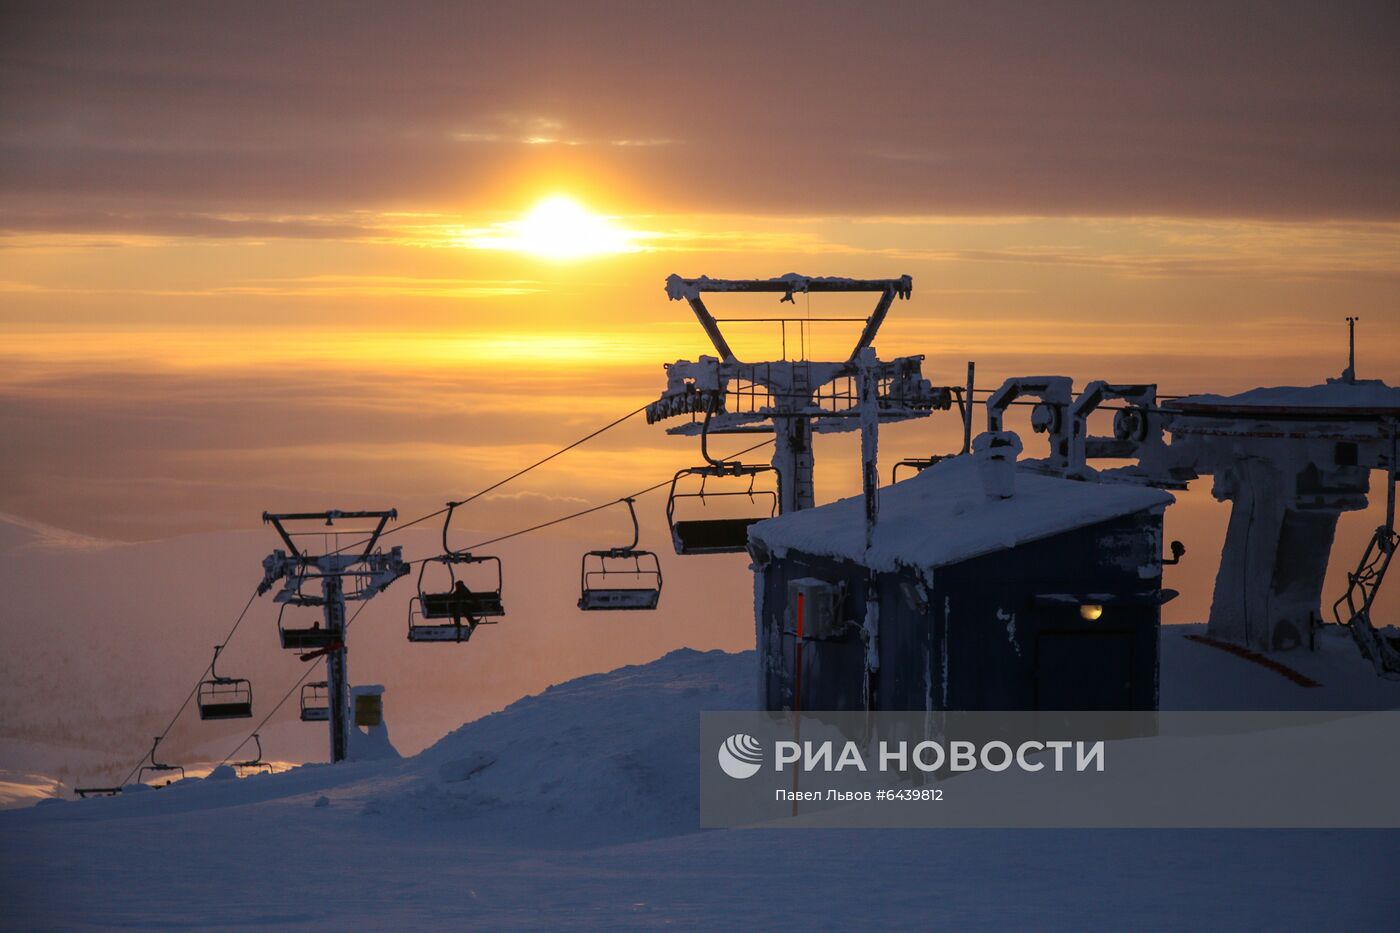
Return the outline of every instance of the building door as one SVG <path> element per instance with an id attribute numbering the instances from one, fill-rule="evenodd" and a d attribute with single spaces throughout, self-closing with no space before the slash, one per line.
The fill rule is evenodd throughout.
<path id="1" fill-rule="evenodd" d="M 1036 673 L 1036 709 L 1079 711 L 1108 710 L 1128 710 L 1133 708 L 1132 633 L 1124 631 L 1088 631 L 1043 632 L 1039 637 Z"/>

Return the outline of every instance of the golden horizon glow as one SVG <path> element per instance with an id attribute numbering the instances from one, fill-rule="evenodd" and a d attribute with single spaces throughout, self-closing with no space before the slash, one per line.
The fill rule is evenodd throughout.
<path id="1" fill-rule="evenodd" d="M 635 329 L 588 333 L 557 329 L 449 330 L 334 330 L 311 326 L 282 329 L 280 340 L 270 341 L 260 333 L 234 328 L 110 328 L 92 331 L 81 327 L 0 329 L 0 333 L 16 340 L 7 355 L 12 370 L 0 376 L 0 386 L 25 377 L 19 370 L 59 373 L 69 368 L 110 367 L 115 371 L 240 371 L 295 363 L 299 369 L 358 368 L 372 362 L 392 367 L 408 366 L 425 372 L 441 368 L 456 369 L 466 364 L 485 370 L 507 370 L 521 366 L 561 365 L 574 369 L 651 369 L 675 353 L 675 337 L 671 330 L 652 331 Z"/>
<path id="2" fill-rule="evenodd" d="M 541 199 L 520 219 L 495 225 L 490 230 L 470 233 L 461 240 L 462 245 L 472 248 L 512 251 L 554 260 L 574 260 L 603 255 L 635 252 L 641 248 L 635 242 L 638 233 L 621 228 L 614 218 L 594 213 L 569 195 L 555 194 Z"/>

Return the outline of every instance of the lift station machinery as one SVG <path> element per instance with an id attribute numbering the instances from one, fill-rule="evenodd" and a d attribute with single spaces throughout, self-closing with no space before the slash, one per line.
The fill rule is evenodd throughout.
<path id="1" fill-rule="evenodd" d="M 1355 318 L 1349 318 L 1349 361 L 1341 376 L 1313 386 L 1262 387 L 1229 396 L 1211 395 L 1159 398 L 1155 385 L 1090 382 L 1076 397 L 1069 376 L 1009 378 L 987 401 L 987 429 L 1001 431 L 1006 410 L 1012 404 L 1032 404 L 1031 429 L 1048 437 L 1048 456 L 1019 462 L 1020 469 L 1092 482 L 1133 483 L 1180 490 L 1203 475 L 1212 476 L 1212 496 L 1232 506 L 1210 611 L 1207 634 L 1214 640 L 1258 652 L 1313 650 L 1323 621 L 1322 595 L 1340 514 L 1366 508 L 1374 473 L 1382 473 L 1386 512 L 1331 610 L 1335 623 L 1347 629 L 1379 675 L 1400 679 L 1400 639 L 1372 622 L 1375 601 L 1400 540 L 1396 527 L 1396 492 L 1400 467 L 1400 388 L 1355 376 Z M 1113 409 L 1113 436 L 1093 436 L 1088 417 L 1098 409 Z M 1165 565 L 1181 557 L 1177 545 Z"/>

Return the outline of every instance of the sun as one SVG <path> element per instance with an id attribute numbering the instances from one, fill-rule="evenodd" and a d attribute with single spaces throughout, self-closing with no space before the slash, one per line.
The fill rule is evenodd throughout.
<path id="1" fill-rule="evenodd" d="M 490 230 L 468 238 L 466 244 L 478 248 L 509 250 L 555 260 L 568 260 L 608 254 L 631 252 L 639 249 L 634 240 L 636 235 L 620 226 L 611 218 L 593 213 L 578 201 L 566 195 L 556 194 L 540 200 L 520 219 L 497 224 Z"/>

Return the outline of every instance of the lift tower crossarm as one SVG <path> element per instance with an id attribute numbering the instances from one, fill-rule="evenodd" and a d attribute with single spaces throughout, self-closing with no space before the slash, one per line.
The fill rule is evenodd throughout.
<path id="1" fill-rule="evenodd" d="M 388 521 L 397 519 L 397 510 L 392 509 L 376 511 L 354 511 L 328 510 L 323 512 L 301 513 L 270 513 L 265 511 L 262 516 L 263 522 L 272 524 L 291 552 L 299 556 L 305 556 L 293 540 L 293 536 L 284 526 L 283 522 L 296 521 L 325 520 L 325 526 L 332 526 L 336 519 L 378 518 L 378 524 L 365 540 L 365 546 L 357 560 L 363 560 L 371 554 L 384 528 Z"/>
<path id="2" fill-rule="evenodd" d="M 686 300 L 719 355 L 666 364 L 667 388 L 646 410 L 648 424 L 688 414 L 692 420 L 669 429 L 670 433 L 707 435 L 725 433 L 771 432 L 775 436 L 771 467 L 777 473 L 780 514 L 814 506 L 812 435 L 860 429 L 872 437 L 869 420 L 888 423 L 922 417 L 951 406 L 951 389 L 933 386 L 922 376 L 922 356 L 903 357 L 887 362 L 877 359 L 871 345 L 896 298 L 909 299 L 913 289 L 910 275 L 877 280 L 789 274 L 773 278 L 735 280 L 670 276 L 665 283 L 669 300 Z M 854 292 L 879 295 L 872 312 L 865 318 L 776 318 L 779 322 L 848 320 L 864 322 L 863 331 L 849 353 L 839 360 L 789 359 L 785 348 L 781 359 L 747 363 L 736 358 L 702 296 L 707 294 L 768 293 L 792 303 L 797 292 L 841 293 Z M 710 462 L 692 473 L 711 476 L 718 465 Z"/>
<path id="3" fill-rule="evenodd" d="M 723 362 L 735 362 L 736 358 L 720 330 L 718 323 L 700 297 L 702 293 L 778 293 L 784 296 L 782 300 L 791 301 L 795 293 L 828 293 L 851 292 L 878 293 L 882 295 L 847 360 L 854 360 L 863 349 L 871 345 L 895 298 L 908 299 L 912 292 L 912 278 L 907 275 L 892 279 L 854 279 L 838 277 L 811 277 L 791 273 L 776 278 L 732 280 L 702 277 L 687 279 L 674 274 L 667 278 L 666 291 L 671 300 L 686 299 Z"/>

